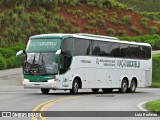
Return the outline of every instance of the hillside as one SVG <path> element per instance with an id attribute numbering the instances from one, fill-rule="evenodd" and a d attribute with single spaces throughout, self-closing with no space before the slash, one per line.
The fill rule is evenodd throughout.
<path id="1" fill-rule="evenodd" d="M 15 67 L 15 54 L 19 49 L 24 49 L 29 37 L 33 35 L 39 34 L 60 33 L 77 33 L 79 32 L 84 33 L 88 33 L 104 35 L 115 36 L 128 40 L 145 42 L 149 42 L 153 47 L 155 49 L 160 49 L 160 43 L 159 45 L 160 36 L 155 34 L 160 34 L 160 23 L 155 22 L 134 11 L 127 6 L 113 0 L 78 0 L 45 0 L 41 1 L 25 0 L 15 0 L 17 1 L 9 0 L 1 0 L 0 3 L 0 69 Z M 142 37 L 136 37 L 140 35 Z M 124 37 L 129 36 L 131 37 Z"/>
<path id="2" fill-rule="evenodd" d="M 71 32 L 84 32 L 97 34 L 119 36 L 131 36 L 144 35 L 152 33 L 159 33 L 160 24 L 156 23 L 153 22 L 153 21 L 146 18 L 140 14 L 132 11 L 130 10 L 121 10 L 117 8 L 105 8 L 99 9 L 95 7 L 89 7 L 86 5 L 81 5 L 70 8 L 70 6 L 64 5 L 65 6 L 61 7 L 59 14 L 62 16 L 74 26 L 70 27 L 74 29 L 68 31 Z"/>
<path id="3" fill-rule="evenodd" d="M 28 2 L 22 2 L 22 3 L 18 0 L 15 3 L 7 2 L 4 0 L 4 2 L 0 3 L 0 12 L 1 10 L 0 17 L 0 42 L 2 47 L 7 44 L 15 43 L 15 42 L 27 40 L 29 36 L 37 34 L 52 33 L 74 33 L 81 32 L 97 34 L 115 36 L 133 36 L 160 33 L 159 28 L 160 30 L 160 24 L 146 18 L 138 13 L 134 12 L 125 6 L 121 4 L 114 2 L 114 0 L 103 0 L 102 4 L 100 1 L 96 4 L 96 0 L 90 0 L 90 3 L 83 0 L 72 0 L 75 2 L 67 2 L 56 3 L 52 1 L 50 4 L 48 2 L 44 3 L 38 2 L 31 2 L 28 6 Z M 4 43 L 5 40 L 5 44 Z"/>

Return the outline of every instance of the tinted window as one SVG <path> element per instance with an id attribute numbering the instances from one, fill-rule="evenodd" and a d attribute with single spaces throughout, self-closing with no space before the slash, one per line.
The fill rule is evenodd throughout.
<path id="1" fill-rule="evenodd" d="M 100 47 L 98 43 L 98 41 L 91 41 L 92 49 L 92 55 L 99 56 L 100 54 L 100 50 L 101 52 Z"/>
<path id="2" fill-rule="evenodd" d="M 109 49 L 110 43 L 109 42 L 99 41 L 98 40 L 98 44 L 100 48 L 100 54 L 98 55 L 103 56 L 109 56 Z"/>
<path id="3" fill-rule="evenodd" d="M 109 42 L 97 41 L 91 41 L 92 47 L 92 55 L 101 56 L 109 56 L 109 47 L 110 43 Z"/>
<path id="4" fill-rule="evenodd" d="M 117 43 L 110 43 L 110 48 L 109 46 L 110 52 L 110 56 L 115 57 L 120 57 L 120 45 Z"/>
<path id="5" fill-rule="evenodd" d="M 145 46 L 140 46 L 139 55 L 140 60 L 141 59 L 145 59 Z"/>
<path id="6" fill-rule="evenodd" d="M 137 45 L 130 45 L 130 58 L 137 59 L 139 59 L 139 46 Z"/>
<path id="7" fill-rule="evenodd" d="M 89 40 L 87 40 L 75 38 L 74 41 L 74 54 L 75 56 L 84 55 L 90 55 L 90 49 Z"/>
<path id="8" fill-rule="evenodd" d="M 147 46 L 145 48 L 145 57 L 146 59 L 150 59 L 151 57 L 151 47 Z"/>
<path id="9" fill-rule="evenodd" d="M 130 46 L 126 44 L 120 44 L 120 47 L 121 51 L 120 49 L 121 53 L 121 57 L 128 58 L 130 57 Z"/>

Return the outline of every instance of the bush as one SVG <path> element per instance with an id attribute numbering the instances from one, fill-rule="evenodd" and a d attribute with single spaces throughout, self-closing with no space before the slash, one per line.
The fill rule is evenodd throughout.
<path id="1" fill-rule="evenodd" d="M 13 56 L 11 57 L 6 60 L 7 62 L 7 68 L 13 68 L 17 66 L 16 64 L 16 60 L 15 56 Z"/>
<path id="2" fill-rule="evenodd" d="M 75 28 L 72 29 L 72 33 L 79 33 L 81 30 L 80 29 L 75 27 Z"/>
<path id="3" fill-rule="evenodd" d="M 23 13 L 24 13 L 25 8 L 22 6 L 17 6 L 13 9 L 14 13 L 17 13 L 19 15 Z"/>
<path id="4" fill-rule="evenodd" d="M 131 16 L 129 15 L 125 16 L 123 16 L 122 21 L 123 24 L 125 25 L 129 25 L 131 22 Z"/>
<path id="5" fill-rule="evenodd" d="M 89 19 L 93 19 L 97 18 L 96 14 L 95 13 L 89 13 L 84 16 L 82 17 L 85 18 Z"/>
<path id="6" fill-rule="evenodd" d="M 59 29 L 60 29 L 58 25 L 56 24 L 50 24 L 48 27 L 49 31 L 53 32 L 57 32 L 58 34 Z"/>
<path id="7" fill-rule="evenodd" d="M 154 34 L 159 34 L 160 32 L 158 27 L 156 26 L 151 26 L 150 29 L 151 33 Z"/>
<path id="8" fill-rule="evenodd" d="M 157 49 L 160 50 L 160 39 L 156 40 L 155 40 L 154 44 L 152 44 L 153 49 Z"/>
<path id="9" fill-rule="evenodd" d="M 106 25 L 106 23 L 104 19 L 101 19 L 97 21 L 97 24 L 102 27 L 105 27 Z"/>
<path id="10" fill-rule="evenodd" d="M 155 86 L 156 87 L 156 85 L 160 85 L 159 82 L 160 81 L 160 74 L 159 73 L 160 73 L 160 54 L 155 54 L 155 55 L 153 55 L 153 68 L 152 69 L 153 69 L 153 72 L 152 73 L 153 73 L 152 78 L 153 79 L 152 81 L 154 81 L 152 82 L 152 86 Z M 157 86 L 158 87 L 158 86 Z"/>
<path id="11" fill-rule="evenodd" d="M 25 13 L 20 16 L 21 20 L 22 22 L 23 20 L 23 22 L 26 26 L 30 24 L 30 15 L 26 13 Z"/>
<path id="12" fill-rule="evenodd" d="M 57 23 L 59 23 L 59 24 L 64 22 L 64 17 L 57 14 L 58 15 L 54 15 L 53 17 L 53 21 Z"/>
<path id="13" fill-rule="evenodd" d="M 25 46 L 21 45 L 16 45 L 12 47 L 11 46 L 11 51 L 12 49 L 15 53 L 21 50 L 24 50 L 25 48 Z"/>
<path id="14" fill-rule="evenodd" d="M 69 4 L 73 6 L 79 3 L 79 0 L 69 0 L 69 2 L 68 0 Z"/>
<path id="15" fill-rule="evenodd" d="M 89 25 L 96 26 L 97 25 L 97 21 L 95 20 L 90 20 L 88 21 Z"/>
<path id="16" fill-rule="evenodd" d="M 119 30 L 118 33 L 119 36 L 126 36 L 126 31 L 122 30 Z"/>
<path id="17" fill-rule="evenodd" d="M 93 27 L 88 25 L 85 25 L 84 28 L 86 30 L 93 30 Z"/>
<path id="18" fill-rule="evenodd" d="M 142 34 L 141 33 L 141 31 L 137 28 L 135 26 L 131 26 L 133 27 L 130 27 L 130 31 L 131 30 L 137 34 L 138 35 Z"/>
<path id="19" fill-rule="evenodd" d="M 83 11 L 81 10 L 67 10 L 67 12 L 72 14 L 75 15 L 82 15 L 83 13 Z"/>
<path id="20" fill-rule="evenodd" d="M 109 21 L 113 24 L 117 24 L 118 23 L 116 19 L 115 18 L 111 18 Z"/>
<path id="21" fill-rule="evenodd" d="M 147 18 L 142 18 L 141 21 L 142 26 L 146 29 L 148 28 L 148 23 L 149 19 Z"/>
<path id="22" fill-rule="evenodd" d="M 0 53 L 0 70 L 2 70 L 7 68 L 7 64 L 6 61 L 2 55 Z"/>
<path id="23" fill-rule="evenodd" d="M 143 42 L 150 43 L 152 45 L 152 49 L 155 50 L 160 50 L 160 35 L 155 34 L 153 35 L 147 35 L 143 36 L 129 37 L 119 37 L 119 39 L 123 40 L 132 41 L 139 42 Z"/>
<path id="24" fill-rule="evenodd" d="M 109 28 L 106 30 L 107 34 L 108 34 L 112 36 L 116 33 L 115 32 L 114 29 L 110 28 Z"/>
<path id="25" fill-rule="evenodd" d="M 146 29 L 148 28 L 148 23 L 146 22 L 142 22 L 142 26 Z"/>
<path id="26" fill-rule="evenodd" d="M 5 49 L 7 48 L 0 48 L 0 52 L 3 57 L 7 59 L 8 58 L 12 56 L 15 56 L 16 53 L 12 50 L 9 48 Z"/>

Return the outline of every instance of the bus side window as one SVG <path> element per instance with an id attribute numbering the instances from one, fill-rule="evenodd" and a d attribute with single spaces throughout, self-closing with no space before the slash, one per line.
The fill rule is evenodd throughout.
<path id="1" fill-rule="evenodd" d="M 130 46 L 127 44 L 120 44 L 121 51 L 120 49 L 121 53 L 121 57 L 126 58 L 130 58 Z"/>
<path id="2" fill-rule="evenodd" d="M 90 47 L 89 40 L 84 40 L 79 38 L 75 38 L 74 41 L 74 56 L 83 56 L 90 55 L 90 50 L 91 48 Z"/>
<path id="3" fill-rule="evenodd" d="M 61 68 L 60 73 L 65 73 L 68 69 L 70 67 L 72 56 L 72 48 L 73 38 L 68 38 L 64 40 L 62 44 L 61 51 L 62 49 L 61 63 L 62 67 Z"/>
<path id="4" fill-rule="evenodd" d="M 91 44 L 91 40 L 86 40 L 86 55 L 91 55 L 92 53 L 91 47 L 92 49 Z"/>
<path id="5" fill-rule="evenodd" d="M 109 47 L 110 43 L 109 42 L 99 41 L 97 42 L 99 42 L 100 50 L 100 56 L 109 56 Z"/>
<path id="6" fill-rule="evenodd" d="M 100 51 L 101 51 L 100 47 L 98 43 L 98 41 L 91 41 L 92 47 L 92 55 L 99 56 L 100 55 Z"/>
<path id="7" fill-rule="evenodd" d="M 111 41 L 109 48 L 110 52 L 110 56 L 113 57 L 120 57 L 120 44 L 118 43 L 113 43 L 115 42 L 112 43 Z"/>
<path id="8" fill-rule="evenodd" d="M 130 58 L 137 59 L 139 59 L 139 46 L 137 45 L 130 45 Z"/>
<path id="9" fill-rule="evenodd" d="M 140 59 L 145 59 L 145 46 L 140 46 L 139 55 Z"/>
<path id="10" fill-rule="evenodd" d="M 147 46 L 145 46 L 145 57 L 146 59 L 150 59 L 151 57 L 151 47 Z"/>

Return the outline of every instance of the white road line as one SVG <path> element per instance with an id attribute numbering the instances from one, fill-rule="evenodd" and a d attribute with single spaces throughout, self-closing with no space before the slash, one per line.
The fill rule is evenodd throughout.
<path id="1" fill-rule="evenodd" d="M 142 111 L 149 111 L 143 107 L 142 106 L 146 103 L 150 101 L 144 101 L 146 102 L 142 102 L 137 105 L 138 109 L 140 109 Z"/>
<path id="2" fill-rule="evenodd" d="M 145 101 L 138 104 L 137 107 L 139 109 L 142 111 L 150 111 L 142 106 L 145 105 L 147 102 L 156 101 L 154 100 L 148 100 L 150 101 Z"/>

